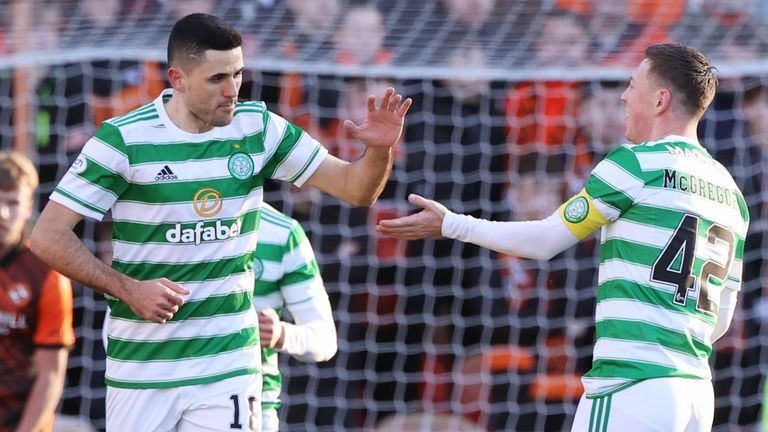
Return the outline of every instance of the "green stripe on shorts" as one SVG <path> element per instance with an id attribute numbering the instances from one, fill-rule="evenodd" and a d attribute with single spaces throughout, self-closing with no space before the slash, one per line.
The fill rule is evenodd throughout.
<path id="1" fill-rule="evenodd" d="M 606 432 L 608 429 L 608 424 L 612 398 L 612 394 L 594 399 L 591 407 L 590 420 L 588 430 L 590 432 Z"/>

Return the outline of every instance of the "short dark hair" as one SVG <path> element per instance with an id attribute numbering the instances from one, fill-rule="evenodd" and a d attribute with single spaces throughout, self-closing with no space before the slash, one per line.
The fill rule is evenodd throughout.
<path id="1" fill-rule="evenodd" d="M 167 51 L 168 64 L 173 66 L 188 59 L 200 58 L 206 50 L 217 50 L 226 51 L 242 46 L 242 39 L 240 35 L 234 28 L 218 17 L 202 13 L 193 13 L 181 18 L 174 24 L 169 37 Z"/>
<path id="2" fill-rule="evenodd" d="M 25 187 L 30 193 L 36 189 L 39 181 L 37 172 L 32 162 L 25 156 L 19 152 L 11 151 L 0 151 L 0 190 L 9 191 L 20 190 Z"/>
<path id="3" fill-rule="evenodd" d="M 709 58 L 696 48 L 685 45 L 672 43 L 650 45 L 645 51 L 645 57 L 650 60 L 650 72 L 665 85 L 669 86 L 678 98 L 681 106 L 692 116 L 701 117 L 713 99 L 717 84 L 717 78 L 714 73 L 715 69 Z"/>

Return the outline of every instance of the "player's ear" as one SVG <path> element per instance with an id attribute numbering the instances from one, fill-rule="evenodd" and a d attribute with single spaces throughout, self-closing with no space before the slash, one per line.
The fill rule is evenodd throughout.
<path id="1" fill-rule="evenodd" d="M 178 67 L 170 67 L 168 71 L 168 75 L 170 83 L 173 89 L 177 91 L 183 92 L 185 84 L 185 76 L 183 71 Z"/>
<path id="2" fill-rule="evenodd" d="M 669 109 L 672 103 L 672 95 L 670 91 L 666 88 L 660 88 L 656 93 L 656 104 L 655 108 L 656 110 L 656 114 L 660 114 L 664 112 Z"/>

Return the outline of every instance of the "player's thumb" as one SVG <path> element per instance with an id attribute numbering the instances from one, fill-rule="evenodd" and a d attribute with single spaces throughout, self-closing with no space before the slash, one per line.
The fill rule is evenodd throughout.
<path id="1" fill-rule="evenodd" d="M 430 200 L 416 194 L 410 194 L 408 198 L 410 203 L 424 209 L 429 210 L 439 215 L 444 215 L 447 211 L 445 207 L 438 203 L 432 200 Z"/>
<path id="2" fill-rule="evenodd" d="M 343 125 L 347 132 L 353 136 L 353 137 L 357 138 L 359 134 L 359 127 L 352 121 L 348 119 L 343 122 Z"/>
<path id="3" fill-rule="evenodd" d="M 418 206 L 418 207 L 427 208 L 427 200 L 423 197 L 419 195 L 415 194 L 410 194 L 408 197 L 408 201 L 412 204 Z"/>
<path id="4" fill-rule="evenodd" d="M 410 194 L 408 198 L 409 202 L 414 205 L 425 209 L 434 210 L 433 202 L 419 195 L 415 194 Z"/>

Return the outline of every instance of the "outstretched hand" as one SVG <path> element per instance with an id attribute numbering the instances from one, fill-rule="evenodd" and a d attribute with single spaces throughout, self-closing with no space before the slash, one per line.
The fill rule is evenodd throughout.
<path id="1" fill-rule="evenodd" d="M 415 214 L 394 219 L 385 220 L 381 220 L 376 228 L 379 233 L 400 239 L 411 240 L 442 237 L 442 225 L 444 217 L 449 211 L 446 207 L 435 201 L 427 199 L 415 194 L 411 194 L 408 198 L 410 203 L 422 208 L 423 210 Z"/>
<path id="2" fill-rule="evenodd" d="M 395 95 L 395 89 L 391 87 L 386 89 L 378 109 L 376 105 L 376 96 L 368 95 L 367 102 L 368 114 L 361 125 L 357 125 L 351 120 L 344 120 L 344 126 L 350 135 L 359 140 L 368 147 L 388 148 L 396 144 L 402 132 L 405 116 L 413 101 L 409 98 L 402 101 L 403 97 L 399 94 Z"/>

